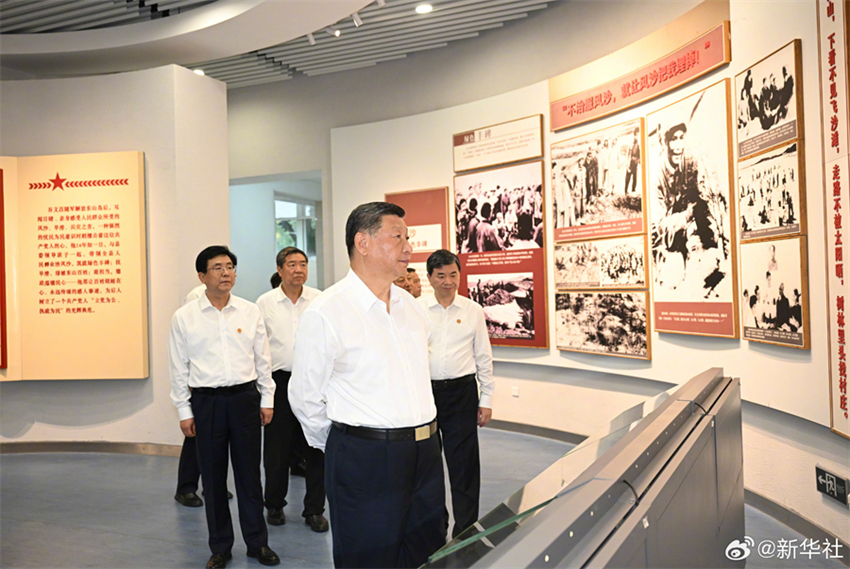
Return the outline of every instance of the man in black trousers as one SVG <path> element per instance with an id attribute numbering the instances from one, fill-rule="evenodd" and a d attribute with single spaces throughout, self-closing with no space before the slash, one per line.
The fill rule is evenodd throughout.
<path id="1" fill-rule="evenodd" d="M 277 565 L 281 560 L 268 546 L 268 534 L 263 515 L 263 502 L 260 475 L 260 427 L 272 421 L 275 385 L 272 381 L 268 341 L 259 308 L 254 304 L 230 294 L 236 278 L 236 257 L 226 246 L 212 246 L 203 250 L 195 260 L 199 278 L 206 286 L 205 296 L 180 308 L 172 319 L 168 350 L 173 402 L 177 408 L 182 432 L 186 437 L 196 437 L 197 454 L 206 494 L 206 509 L 211 555 L 205 567 L 212 569 L 223 569 L 230 558 L 234 539 L 226 487 L 229 454 L 235 476 L 241 529 L 247 548 L 247 555 L 266 565 Z"/>

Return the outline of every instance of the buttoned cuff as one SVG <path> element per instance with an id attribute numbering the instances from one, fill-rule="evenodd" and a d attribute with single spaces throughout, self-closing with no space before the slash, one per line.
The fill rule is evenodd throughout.
<path id="1" fill-rule="evenodd" d="M 487 395 L 483 394 L 480 396 L 479 407 L 492 409 L 492 395 Z"/>
<path id="2" fill-rule="evenodd" d="M 274 395 L 262 395 L 260 405 L 261 408 L 274 408 Z"/>
<path id="3" fill-rule="evenodd" d="M 194 417 L 192 409 L 191 404 L 178 408 L 178 414 L 180 421 L 193 418 Z"/>

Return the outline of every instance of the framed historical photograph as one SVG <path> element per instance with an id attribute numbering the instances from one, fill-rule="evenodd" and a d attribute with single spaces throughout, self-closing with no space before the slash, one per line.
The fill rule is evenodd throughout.
<path id="1" fill-rule="evenodd" d="M 742 330 L 744 339 L 810 350 L 809 307 L 807 272 L 807 240 L 805 236 L 745 243 L 741 246 Z"/>
<path id="2" fill-rule="evenodd" d="M 453 135 L 453 156 L 455 173 L 543 157 L 543 114 L 538 114 Z"/>
<path id="3" fill-rule="evenodd" d="M 801 40 L 795 39 L 736 76 L 734 98 L 736 109 L 738 156 L 739 160 L 773 147 L 803 137 L 803 105 L 801 83 L 802 74 L 801 61 Z"/>
<path id="4" fill-rule="evenodd" d="M 483 308 L 490 338 L 522 340 L 531 340 L 535 338 L 534 307 L 534 274 L 530 272 L 491 274 L 469 274 L 466 279 L 468 298 L 480 304 Z"/>
<path id="5" fill-rule="evenodd" d="M 645 231 L 643 145 L 643 119 L 637 119 L 552 144 L 551 148 L 554 231 L 554 241 L 583 240 L 641 233 Z"/>
<path id="6" fill-rule="evenodd" d="M 556 244 L 554 254 L 555 276 L 555 286 L 559 289 L 582 288 L 642 288 L 647 286 L 647 237 L 642 235 L 628 237 Z"/>
<path id="7" fill-rule="evenodd" d="M 556 292 L 556 326 L 557 348 L 561 350 L 627 357 L 647 360 L 651 360 L 649 320 L 647 316 L 648 304 L 648 291 L 614 291 L 608 292 L 584 291 Z"/>
<path id="8" fill-rule="evenodd" d="M 650 205 L 650 245 L 653 268 L 653 310 L 656 331 L 727 337 L 737 337 L 736 283 L 735 211 L 732 196 L 729 116 L 727 112 L 729 80 L 724 80 L 648 115 L 648 162 Z"/>
<path id="9" fill-rule="evenodd" d="M 738 167 L 738 212 L 740 221 L 741 241 L 747 240 L 797 234 L 806 232 L 805 171 L 801 140 L 774 149 L 739 162 Z"/>

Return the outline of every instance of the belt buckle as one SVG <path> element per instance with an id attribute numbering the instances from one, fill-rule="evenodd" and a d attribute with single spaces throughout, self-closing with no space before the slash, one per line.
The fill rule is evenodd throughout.
<path id="1" fill-rule="evenodd" d="M 423 440 L 427 440 L 431 435 L 430 429 L 431 425 L 429 424 L 415 428 L 415 441 L 418 442 Z"/>

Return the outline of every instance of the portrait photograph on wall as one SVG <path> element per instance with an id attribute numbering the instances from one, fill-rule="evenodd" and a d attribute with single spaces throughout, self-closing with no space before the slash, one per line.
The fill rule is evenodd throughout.
<path id="1" fill-rule="evenodd" d="M 809 312 L 807 270 L 807 240 L 805 236 L 784 239 L 752 242 L 741 244 L 742 326 L 744 339 L 804 349 L 810 349 Z"/>
<path id="2" fill-rule="evenodd" d="M 644 231 L 644 176 L 642 156 L 643 119 L 636 119 L 597 131 L 552 144 L 551 149 L 554 229 L 554 241 L 582 240 L 640 233 Z"/>
<path id="3" fill-rule="evenodd" d="M 801 82 L 801 40 L 795 39 L 736 76 L 734 98 L 736 106 L 738 160 L 803 136 Z"/>
<path id="4" fill-rule="evenodd" d="M 806 220 L 804 163 L 799 149 L 801 142 L 795 142 L 738 162 L 738 210 L 740 221 L 741 240 L 746 240 L 804 233 Z"/>
<path id="5" fill-rule="evenodd" d="M 556 243 L 554 252 L 555 284 L 557 289 L 580 288 L 641 288 L 647 286 L 647 236 L 640 235 L 627 237 L 580 242 Z"/>
<path id="6" fill-rule="evenodd" d="M 561 350 L 627 357 L 647 360 L 651 359 L 650 338 L 647 314 L 648 296 L 647 291 L 621 292 L 582 292 L 557 292 L 556 297 L 556 326 L 557 348 Z"/>
<path id="7" fill-rule="evenodd" d="M 728 337 L 738 337 L 736 303 L 736 261 L 734 204 L 731 200 L 731 163 L 729 117 L 727 110 L 729 80 L 724 80 L 648 115 L 648 163 L 650 203 L 650 245 L 653 270 L 653 310 L 656 331 Z"/>
<path id="8" fill-rule="evenodd" d="M 512 273 L 510 274 L 467 275 L 468 298 L 483 306 L 489 336 L 493 338 L 530 340 L 534 338 L 534 273 Z"/>
<path id="9" fill-rule="evenodd" d="M 455 177 L 455 200 L 457 248 L 459 253 L 469 253 L 539 248 L 543 247 L 543 212 L 542 163 L 537 161 L 520 165 L 500 168 Z"/>

